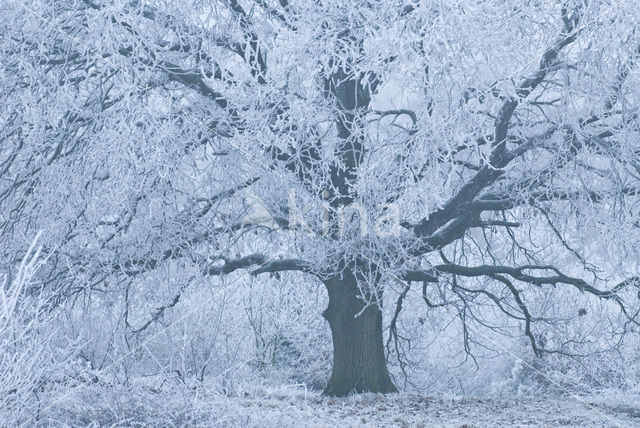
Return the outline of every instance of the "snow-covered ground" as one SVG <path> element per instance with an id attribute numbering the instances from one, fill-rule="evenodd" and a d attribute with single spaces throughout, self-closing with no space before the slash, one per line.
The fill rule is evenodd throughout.
<path id="1" fill-rule="evenodd" d="M 404 393 L 383 396 L 367 394 L 345 398 L 327 398 L 295 386 L 272 389 L 259 387 L 240 389 L 232 396 L 196 389 L 170 390 L 163 387 L 158 390 L 140 386 L 129 388 L 100 385 L 85 385 L 61 394 L 54 394 L 42 399 L 40 414 L 37 419 L 23 420 L 25 426 L 169 426 L 261 427 L 404 426 L 480 427 L 495 426 L 565 426 L 586 427 L 619 426 L 629 427 L 640 426 L 640 403 L 637 397 L 626 396 L 568 397 L 523 397 L 510 399 L 437 398 Z"/>

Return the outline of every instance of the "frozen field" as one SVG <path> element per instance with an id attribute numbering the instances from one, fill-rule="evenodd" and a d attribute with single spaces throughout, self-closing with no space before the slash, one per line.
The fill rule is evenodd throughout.
<path id="1" fill-rule="evenodd" d="M 184 395 L 176 395 L 176 389 L 171 392 L 146 388 L 110 388 L 90 386 L 79 388 L 56 399 L 55 405 L 43 406 L 39 422 L 42 426 L 168 426 L 282 427 L 295 426 L 315 427 L 348 426 L 412 426 L 473 427 L 501 426 L 567 426 L 584 427 L 621 426 L 625 427 L 640 426 L 640 404 L 636 397 L 561 397 L 540 399 L 528 397 L 513 399 L 475 399 L 435 398 L 403 393 L 384 396 L 369 394 L 339 399 L 320 397 L 317 392 L 308 392 L 294 388 L 281 388 L 274 390 L 255 388 L 232 397 L 200 391 L 184 391 Z M 38 420 L 28 420 L 25 426 L 38 425 Z"/>

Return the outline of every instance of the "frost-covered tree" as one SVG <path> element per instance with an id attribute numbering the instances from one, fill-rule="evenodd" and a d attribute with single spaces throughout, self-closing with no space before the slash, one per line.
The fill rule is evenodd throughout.
<path id="1" fill-rule="evenodd" d="M 599 317 L 574 304 L 585 294 L 603 303 L 615 339 L 637 328 L 640 243 L 639 17 L 636 1 L 449 1 L 445 2 L 236 0 L 171 2 L 157 1 L 47 0 L 5 3 L 2 7 L 0 177 L 0 243 L 6 270 L 21 260 L 33 234 L 42 229 L 51 255 L 39 273 L 44 283 L 73 297 L 102 291 L 136 305 L 130 294 L 140 282 L 175 282 L 175 295 L 143 327 L 131 325 L 125 310 L 123 328 L 139 332 L 176 304 L 185 288 L 241 269 L 247 276 L 295 271 L 289 282 L 312 281 L 325 284 L 330 303 L 324 312 L 333 336 L 333 372 L 324 393 L 341 396 L 353 391 L 396 391 L 387 369 L 381 304 L 384 290 L 399 295 L 389 325 L 388 349 L 403 353 L 397 324 L 406 298 L 423 298 L 426 310 L 449 311 L 459 318 L 466 347 L 479 327 L 510 333 L 497 319 L 516 321 L 536 353 L 574 351 L 589 339 L 577 332 L 560 344 L 541 339 L 535 328 L 582 316 Z"/>

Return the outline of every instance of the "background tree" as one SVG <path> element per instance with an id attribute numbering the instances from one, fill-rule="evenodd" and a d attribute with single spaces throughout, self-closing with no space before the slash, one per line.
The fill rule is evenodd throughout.
<path id="1" fill-rule="evenodd" d="M 576 317 L 587 315 L 586 309 L 570 307 L 576 295 L 585 293 L 605 302 L 606 314 L 615 313 L 612 332 L 619 339 L 637 325 L 640 153 L 638 121 L 638 13 L 632 2 L 474 2 L 420 3 L 385 1 L 341 2 L 191 2 L 182 4 L 123 1 L 113 3 L 83 1 L 15 3 L 4 7 L 2 54 L 2 151 L 0 161 L 0 223 L 6 271 L 21 260 L 33 234 L 44 229 L 51 256 L 41 274 L 45 284 L 61 296 L 88 296 L 100 290 L 126 302 L 122 326 L 127 337 L 141 332 L 178 303 L 185 288 L 242 269 L 253 275 L 297 270 L 296 281 L 319 281 L 325 285 L 330 303 L 324 312 L 333 336 L 333 370 L 325 394 L 396 391 L 386 367 L 382 313 L 383 290 L 400 286 L 387 340 L 388 352 L 403 353 L 397 324 L 406 297 L 422 297 L 428 309 L 450 311 L 460 318 L 466 348 L 477 326 L 498 330 L 494 311 L 519 322 L 534 351 L 574 353 L 585 340 L 580 334 L 552 348 L 541 341 L 535 326 L 558 324 L 562 310 L 537 303 L 551 292 Z M 139 283 L 176 282 L 175 294 L 142 325 L 130 324 L 130 309 L 144 303 L 131 297 Z M 266 221 L 246 216 L 257 209 L 268 214 Z"/>

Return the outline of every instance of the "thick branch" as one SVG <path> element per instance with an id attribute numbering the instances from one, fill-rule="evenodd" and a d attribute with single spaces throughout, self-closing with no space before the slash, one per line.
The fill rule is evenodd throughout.
<path id="1" fill-rule="evenodd" d="M 315 273 L 311 265 L 305 261 L 300 259 L 275 259 L 277 260 L 272 260 L 263 264 L 250 272 L 253 275 L 270 272 L 289 271 L 300 271 L 306 273 Z"/>
<path id="2" fill-rule="evenodd" d="M 615 291 L 602 291 L 590 285 L 582 279 L 568 276 L 559 271 L 556 267 L 552 266 L 536 265 L 527 265 L 516 267 L 485 265 L 470 267 L 447 263 L 435 266 L 434 269 L 440 272 L 454 274 L 469 277 L 487 276 L 491 277 L 496 275 L 505 274 L 510 276 L 520 281 L 529 283 L 535 286 L 565 284 L 571 285 L 583 292 L 587 292 L 602 298 L 610 298 L 617 299 L 618 297 Z M 556 275 L 544 276 L 534 276 L 525 272 L 529 270 L 542 270 L 553 271 Z"/>
<path id="3" fill-rule="evenodd" d="M 506 149 L 506 143 L 508 139 L 508 131 L 513 114 L 519 102 L 517 98 L 507 97 L 500 108 L 494 123 L 494 136 L 489 163 L 480 169 L 468 183 L 461 187 L 459 191 L 441 208 L 419 222 L 413 229 L 415 236 L 426 240 L 417 252 L 425 253 L 445 245 L 450 238 L 457 239 L 478 217 L 468 212 L 469 204 L 483 190 L 491 185 L 504 174 L 504 169 L 512 160 L 521 155 L 534 144 L 521 145 L 515 150 L 510 151 Z M 569 13 L 563 8 L 562 13 L 564 25 L 563 29 L 556 43 L 544 53 L 537 71 L 534 75 L 524 79 L 518 86 L 516 93 L 523 98 L 529 95 L 542 81 L 550 71 L 561 49 L 576 39 L 576 35 L 574 31 L 580 15 L 576 12 Z M 454 227 L 448 232 L 438 238 L 430 237 L 437 230 L 443 227 L 454 218 L 459 218 Z M 531 142 L 537 141 L 535 136 Z M 429 239 L 435 242 L 429 244 Z"/>

